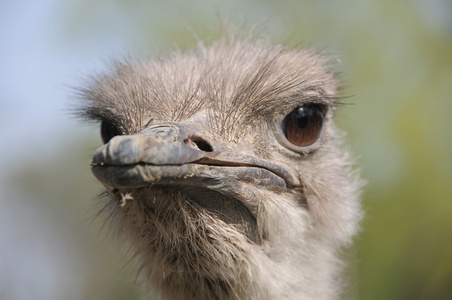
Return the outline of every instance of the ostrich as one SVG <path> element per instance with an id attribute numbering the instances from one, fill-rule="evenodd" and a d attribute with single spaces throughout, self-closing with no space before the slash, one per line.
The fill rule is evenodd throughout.
<path id="1" fill-rule="evenodd" d="M 336 128 L 333 121 L 340 85 L 336 75 L 327 68 L 328 60 L 318 53 L 310 50 L 289 50 L 281 45 L 272 45 L 259 39 L 243 39 L 225 38 L 206 46 L 201 44 L 195 51 L 174 51 L 166 57 L 147 61 L 130 60 L 115 63 L 110 73 L 93 76 L 88 86 L 81 89 L 80 113 L 88 120 L 99 121 L 104 145 L 95 151 L 92 161 L 92 172 L 105 187 L 105 211 L 114 231 L 118 232 L 130 246 L 140 264 L 139 274 L 157 299 L 337 299 L 344 285 L 340 278 L 343 263 L 340 258 L 341 250 L 350 244 L 361 217 L 359 201 L 361 181 L 352 168 L 350 156 L 343 146 L 342 135 Z"/>

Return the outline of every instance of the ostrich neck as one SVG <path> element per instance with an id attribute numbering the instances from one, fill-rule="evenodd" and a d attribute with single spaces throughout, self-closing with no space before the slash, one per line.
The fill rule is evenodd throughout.
<path id="1" fill-rule="evenodd" d="M 205 207 L 190 201 L 179 193 L 169 193 L 165 190 L 153 190 L 154 197 L 144 199 L 137 196 L 119 211 L 119 224 L 131 242 L 140 259 L 143 279 L 164 299 L 327 299 L 317 281 L 322 281 L 323 286 L 328 285 L 332 272 L 328 263 L 333 259 L 328 251 L 319 252 L 315 247 L 322 247 L 314 239 L 306 242 L 307 246 L 300 248 L 300 240 L 308 237 L 294 225 L 299 223 L 303 216 L 294 215 L 289 219 L 287 214 L 283 216 L 274 210 L 271 218 L 266 217 L 269 228 L 254 228 L 262 238 L 259 242 L 250 240 L 244 232 L 251 226 L 225 216 L 220 218 Z M 286 218 L 284 228 L 275 225 L 278 218 Z M 284 202 L 277 205 L 284 208 Z"/>

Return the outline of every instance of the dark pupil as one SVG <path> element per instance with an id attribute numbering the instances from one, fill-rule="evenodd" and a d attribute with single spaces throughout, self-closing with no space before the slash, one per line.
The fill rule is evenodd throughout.
<path id="1" fill-rule="evenodd" d="M 300 108 L 297 113 L 298 115 L 293 117 L 298 118 L 298 127 L 301 129 L 305 128 L 307 126 L 308 122 L 308 117 L 306 113 L 304 108 Z"/>

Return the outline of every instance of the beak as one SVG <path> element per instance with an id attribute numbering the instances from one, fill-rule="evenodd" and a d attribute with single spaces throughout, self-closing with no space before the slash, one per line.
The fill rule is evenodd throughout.
<path id="1" fill-rule="evenodd" d="M 197 187 L 215 191 L 230 197 L 240 200 L 250 208 L 250 199 L 254 198 L 257 190 L 262 189 L 277 191 L 285 190 L 290 187 L 299 185 L 299 181 L 286 167 L 263 160 L 255 156 L 241 153 L 202 135 L 190 125 L 182 125 L 178 123 L 165 123 L 153 126 L 135 135 L 116 136 L 107 143 L 96 150 L 92 162 L 92 170 L 95 176 L 109 189 L 135 189 L 148 186 L 156 185 L 186 187 Z"/>

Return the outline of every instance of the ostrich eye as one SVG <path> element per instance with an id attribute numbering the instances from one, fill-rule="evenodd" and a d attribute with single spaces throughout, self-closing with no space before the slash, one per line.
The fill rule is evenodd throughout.
<path id="1" fill-rule="evenodd" d="M 324 115 L 320 106 L 315 104 L 308 104 L 296 109 L 286 116 L 282 124 L 284 134 L 288 141 L 294 145 L 300 147 L 310 146 L 319 140 L 323 130 L 323 125 Z"/>
<path id="2" fill-rule="evenodd" d="M 101 137 L 103 141 L 105 144 L 109 142 L 112 138 L 118 135 L 121 135 L 121 133 L 119 129 L 117 127 L 106 121 L 102 121 L 101 126 Z"/>

